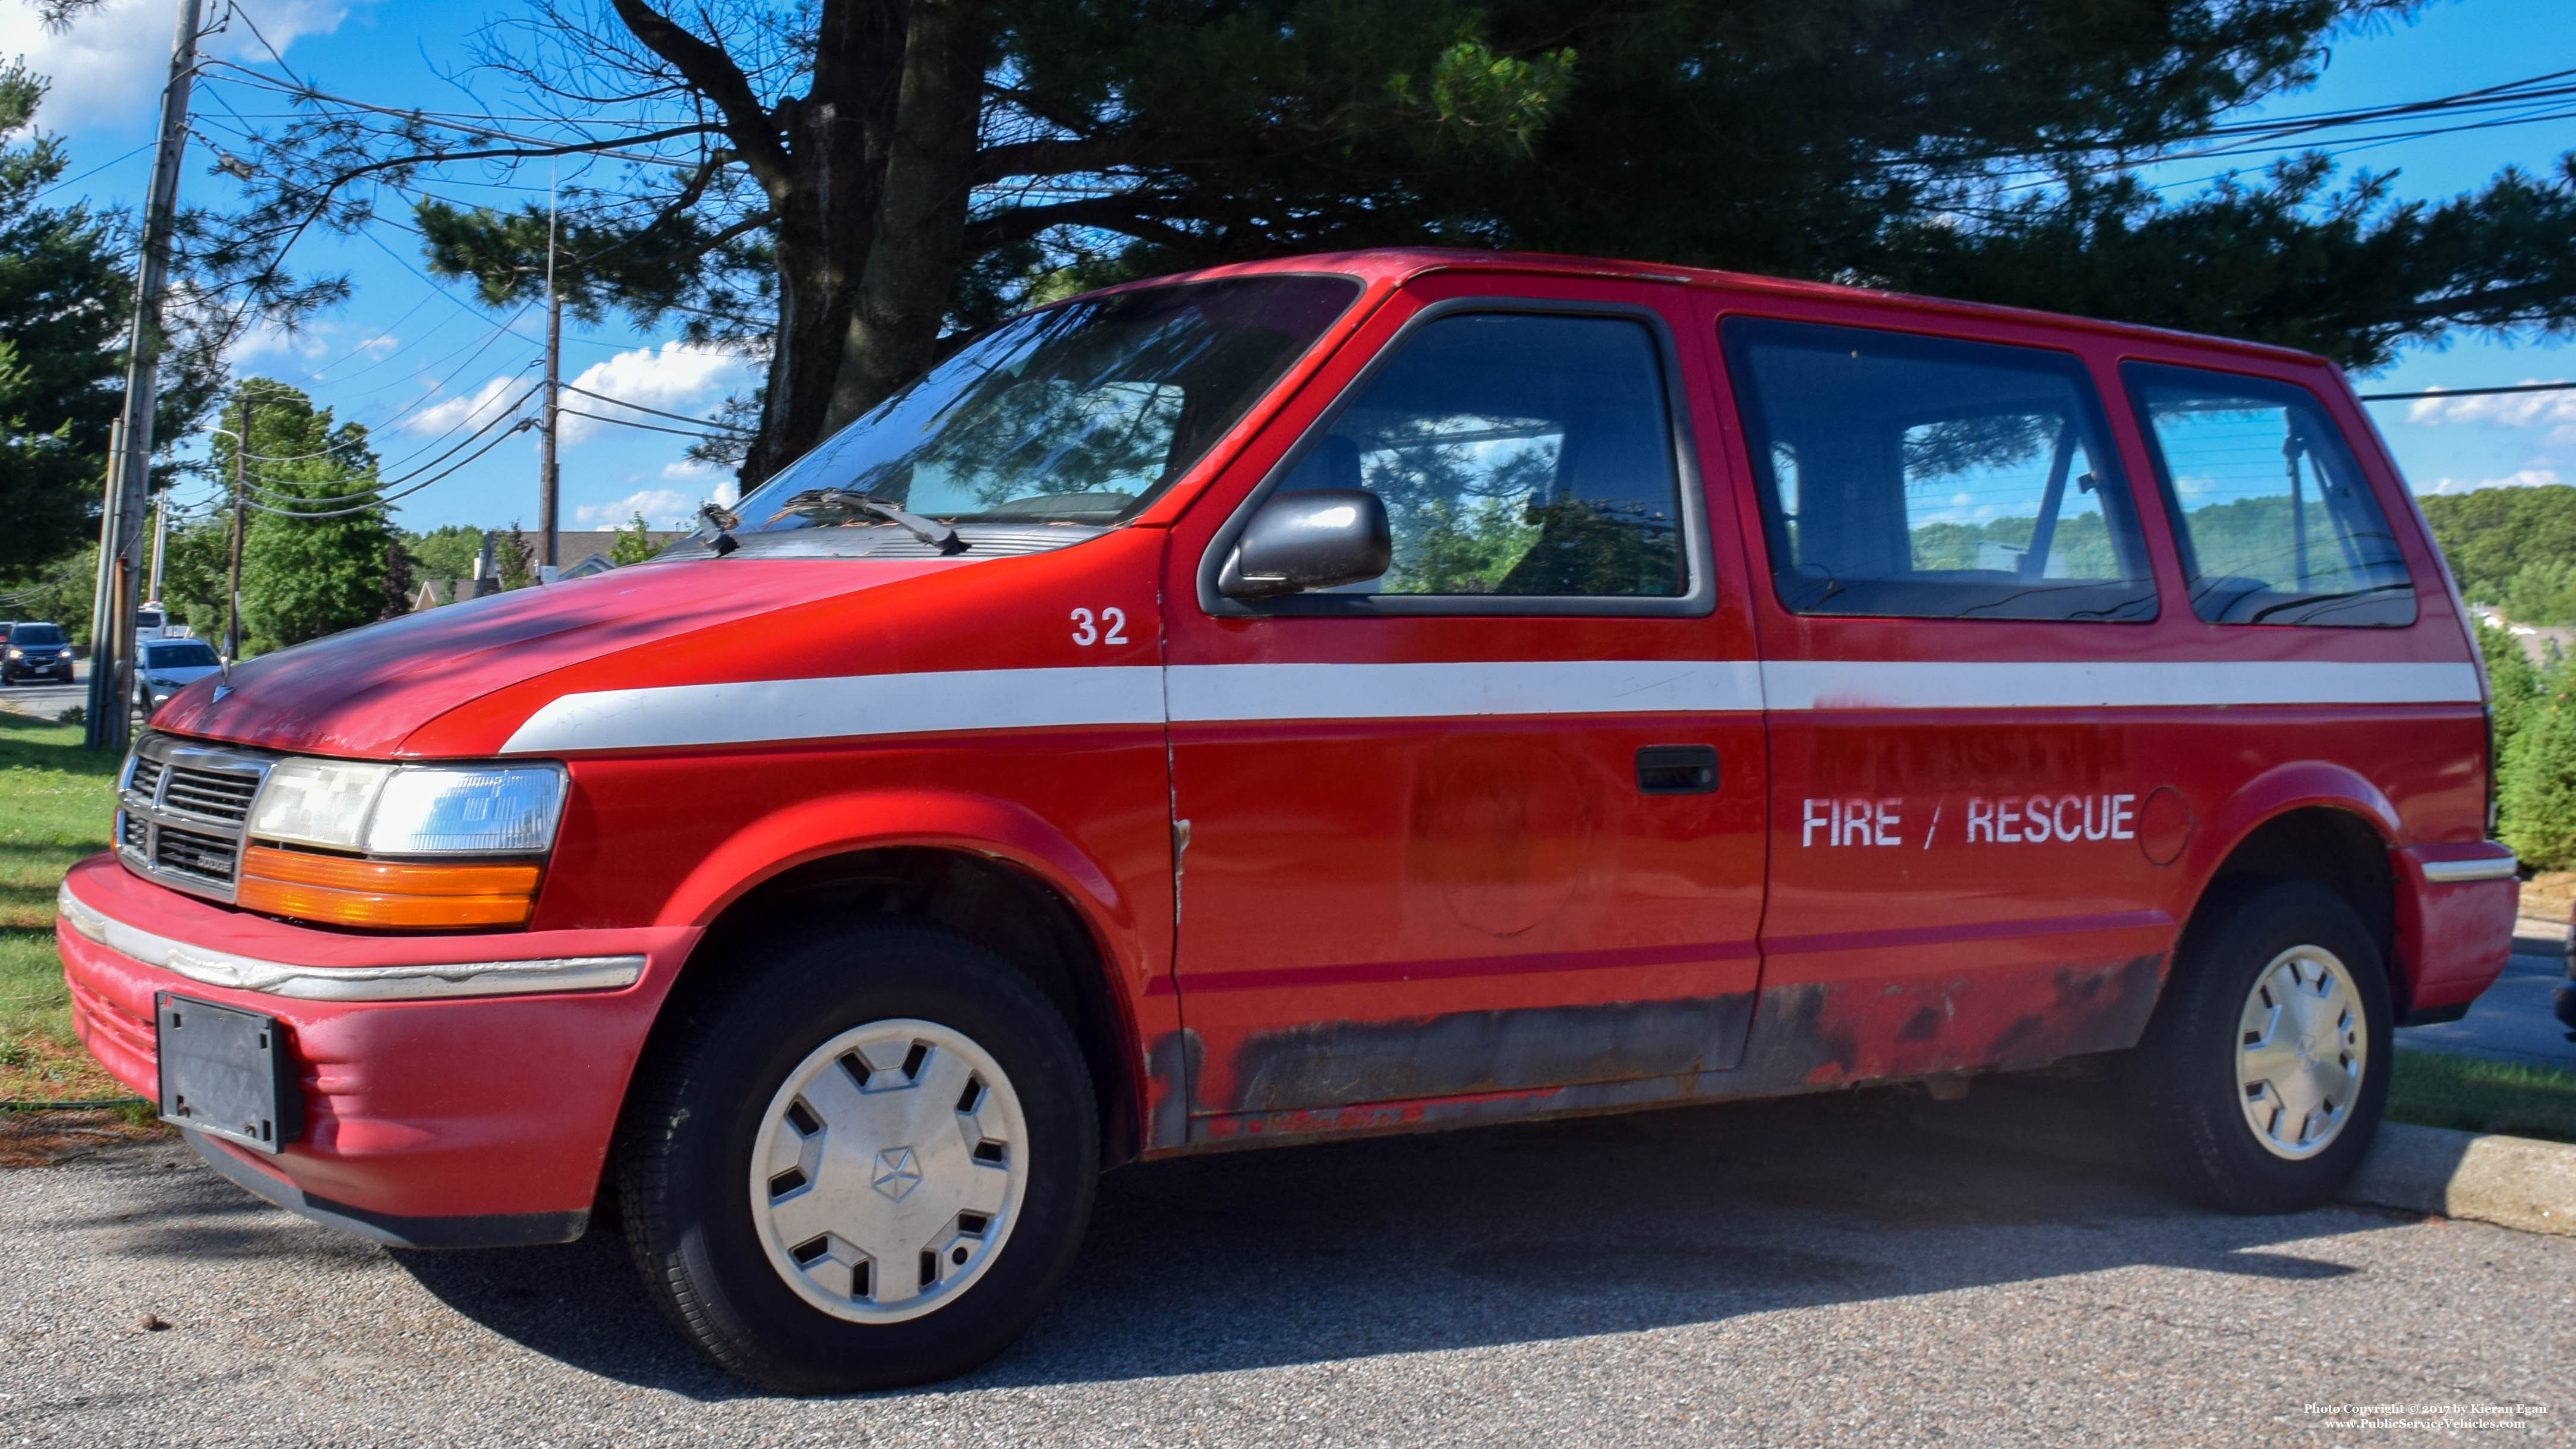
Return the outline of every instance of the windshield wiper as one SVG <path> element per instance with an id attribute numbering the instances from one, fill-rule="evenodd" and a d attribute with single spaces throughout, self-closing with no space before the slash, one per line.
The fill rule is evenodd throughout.
<path id="1" fill-rule="evenodd" d="M 889 501 L 869 495 L 836 488 L 806 490 L 788 498 L 777 516 L 794 515 L 821 520 L 845 521 L 858 514 L 872 515 L 897 525 L 944 556 L 954 556 L 972 547 L 952 526 L 907 512 Z"/>

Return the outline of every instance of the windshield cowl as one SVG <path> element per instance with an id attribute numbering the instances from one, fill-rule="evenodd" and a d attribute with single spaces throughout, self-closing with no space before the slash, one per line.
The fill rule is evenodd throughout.
<path id="1" fill-rule="evenodd" d="M 854 523 L 822 527 L 734 533 L 737 548 L 729 557 L 782 559 L 805 558 L 901 560 L 916 559 L 968 563 L 985 559 L 1046 552 L 1094 539 L 1112 530 L 1109 526 L 1059 522 L 1013 524 L 964 520 L 953 523 L 957 535 L 969 545 L 968 550 L 950 556 L 895 524 Z M 669 545 L 659 557 L 666 560 L 705 559 L 719 557 L 708 529 Z"/>

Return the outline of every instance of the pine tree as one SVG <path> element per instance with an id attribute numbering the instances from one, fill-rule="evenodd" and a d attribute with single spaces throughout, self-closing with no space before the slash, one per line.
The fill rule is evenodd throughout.
<path id="1" fill-rule="evenodd" d="M 2503 776 L 2500 794 L 2501 836 L 2528 867 L 2544 870 L 2576 869 L 2576 700 L 2571 700 L 2561 683 L 2520 727 Z"/>

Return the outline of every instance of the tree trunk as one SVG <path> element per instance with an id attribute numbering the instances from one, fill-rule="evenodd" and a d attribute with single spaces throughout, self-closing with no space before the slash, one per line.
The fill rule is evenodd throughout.
<path id="1" fill-rule="evenodd" d="M 775 211 L 779 315 L 759 434 L 739 471 L 745 489 L 754 486 L 921 372 L 932 360 L 957 269 L 971 192 L 991 23 L 982 0 L 833 0 L 821 13 L 812 88 L 756 120 L 770 164 L 763 181 Z M 748 155 L 744 118 L 733 116 L 727 127 Z"/>
<path id="2" fill-rule="evenodd" d="M 825 432 L 843 426 L 924 370 L 932 361 L 955 277 L 972 188 L 989 35 L 980 0 L 912 0 L 904 41 L 901 77 L 870 239 L 824 425 Z"/>

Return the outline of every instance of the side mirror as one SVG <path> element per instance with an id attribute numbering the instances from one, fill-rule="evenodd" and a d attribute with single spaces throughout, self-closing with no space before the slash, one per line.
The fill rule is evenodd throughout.
<path id="1" fill-rule="evenodd" d="M 1392 558 L 1391 531 L 1384 504 L 1374 493 L 1356 489 L 1327 489 L 1275 495 L 1254 515 L 1219 577 L 1219 592 L 1230 598 L 1270 598 L 1368 580 L 1386 573 Z"/>

